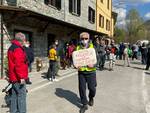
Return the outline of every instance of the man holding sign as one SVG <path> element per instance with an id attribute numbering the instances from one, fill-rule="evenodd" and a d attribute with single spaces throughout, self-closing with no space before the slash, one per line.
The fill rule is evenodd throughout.
<path id="1" fill-rule="evenodd" d="M 78 70 L 79 89 L 79 91 L 81 102 L 83 105 L 80 110 L 80 113 L 84 113 L 88 108 L 88 103 L 91 106 L 93 106 L 94 102 L 94 99 L 93 99 L 96 93 L 96 84 L 97 86 L 96 79 L 96 70 L 95 65 L 97 61 L 96 59 L 96 55 L 93 44 L 91 43 L 89 38 L 90 38 L 89 34 L 85 32 L 84 32 L 80 34 L 80 42 L 76 49 L 76 50 L 73 54 L 73 61 L 74 65 Z M 86 84 L 87 84 L 89 91 L 89 96 L 88 94 L 89 100 L 89 102 L 86 95 Z"/>

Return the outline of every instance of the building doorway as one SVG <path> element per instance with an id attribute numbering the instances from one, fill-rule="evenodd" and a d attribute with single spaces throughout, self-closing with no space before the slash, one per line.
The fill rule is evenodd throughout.
<path id="1" fill-rule="evenodd" d="M 47 46 L 47 55 L 48 53 L 48 52 L 50 48 L 51 45 L 55 43 L 56 37 L 56 35 L 52 34 L 48 34 L 47 39 L 47 43 L 48 41 Z"/>

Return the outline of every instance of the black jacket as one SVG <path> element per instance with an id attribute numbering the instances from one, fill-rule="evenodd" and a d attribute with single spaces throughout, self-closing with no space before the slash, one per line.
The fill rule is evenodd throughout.
<path id="1" fill-rule="evenodd" d="M 27 55 L 28 62 L 30 65 L 33 61 L 34 63 L 34 53 L 32 48 L 28 47 L 24 47 L 24 49 Z"/>

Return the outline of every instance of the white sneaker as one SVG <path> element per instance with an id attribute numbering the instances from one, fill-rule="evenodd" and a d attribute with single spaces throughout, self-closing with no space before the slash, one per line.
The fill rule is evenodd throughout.
<path id="1" fill-rule="evenodd" d="M 59 80 L 55 78 L 55 79 L 52 80 L 56 82 L 58 81 L 59 81 Z"/>

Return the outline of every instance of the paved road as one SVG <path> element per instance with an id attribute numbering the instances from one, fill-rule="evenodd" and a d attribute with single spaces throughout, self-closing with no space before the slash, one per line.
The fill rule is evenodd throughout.
<path id="1" fill-rule="evenodd" d="M 94 107 L 89 107 L 89 110 L 85 112 L 87 113 L 150 113 L 149 94 L 150 96 L 150 72 L 148 71 L 146 72 L 142 69 L 145 67 L 138 62 L 133 62 L 131 67 L 125 67 L 121 65 L 124 64 L 120 61 L 118 61 L 114 71 L 107 71 L 109 70 L 101 71 L 97 71 L 97 84 L 98 82 L 97 90 L 97 94 L 95 98 L 95 103 Z M 78 93 L 78 83 L 77 76 L 76 74 L 66 78 L 54 83 L 50 83 L 46 82 L 41 86 L 42 85 L 36 86 L 36 90 L 30 90 L 33 92 L 29 92 L 27 100 L 28 100 L 28 113 L 79 113 L 80 101 Z M 1 109 L 2 113 L 6 113 L 4 109 Z"/>

